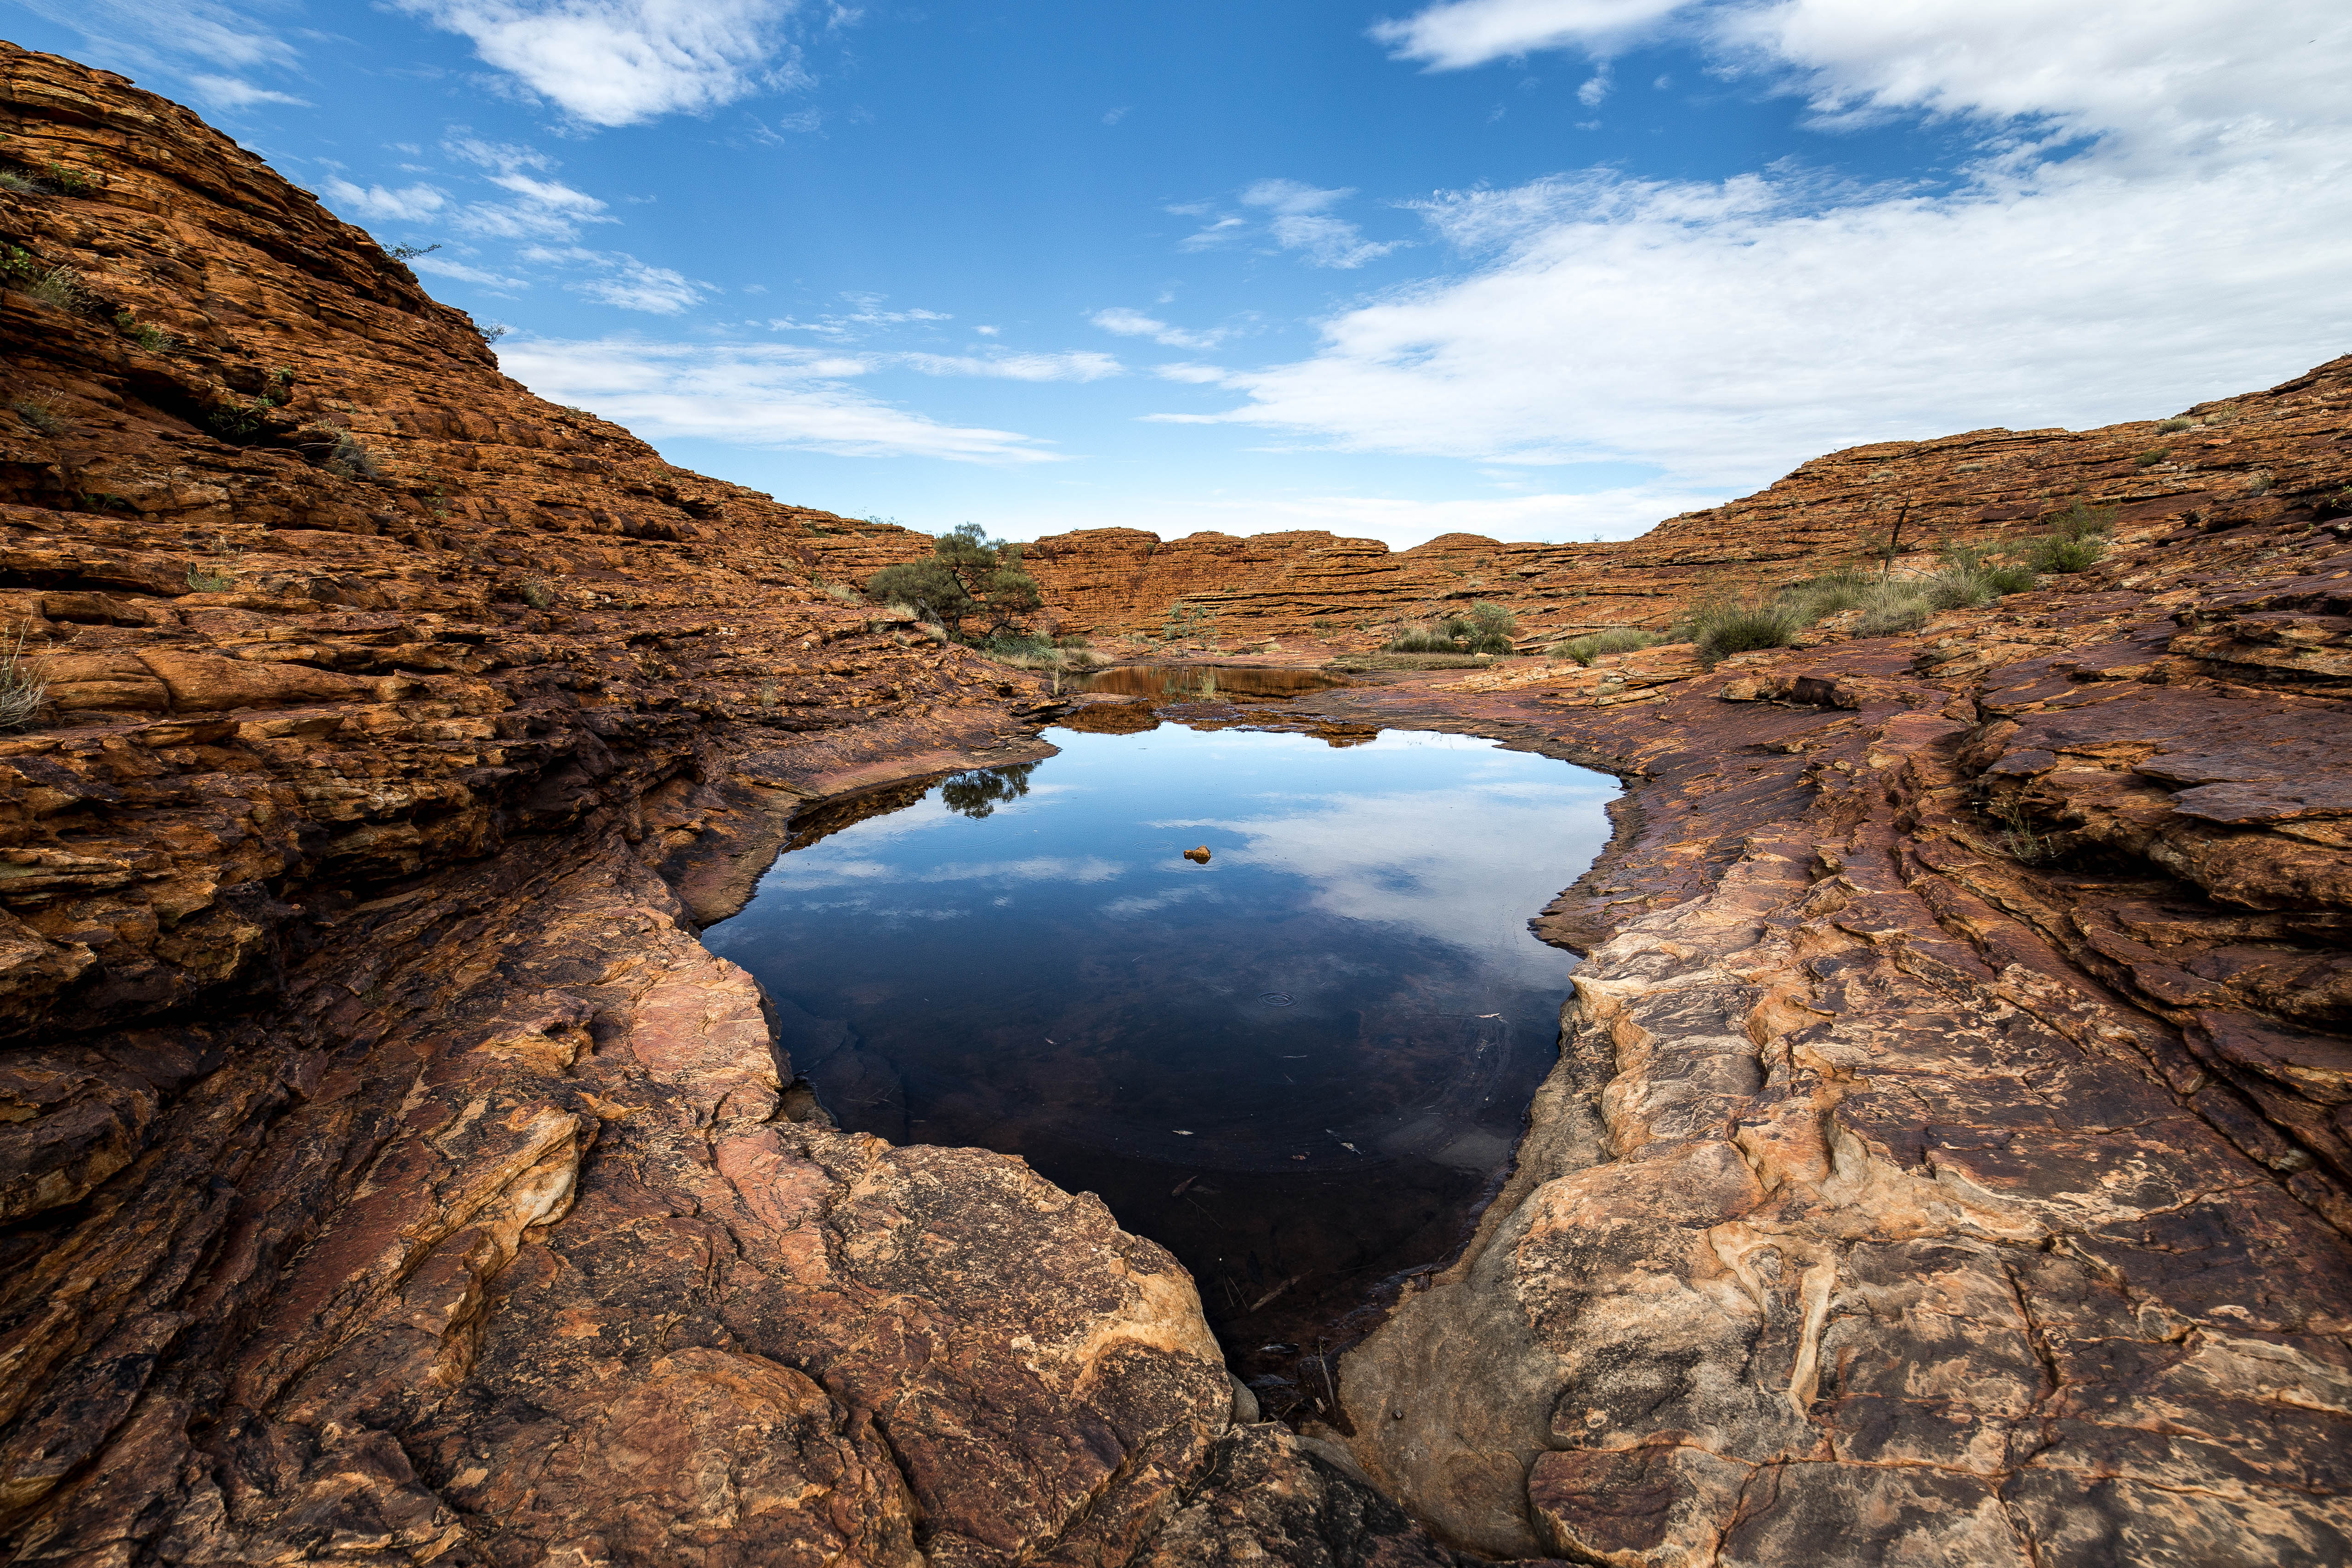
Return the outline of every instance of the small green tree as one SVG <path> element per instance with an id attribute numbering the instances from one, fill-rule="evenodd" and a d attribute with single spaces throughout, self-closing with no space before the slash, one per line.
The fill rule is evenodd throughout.
<path id="1" fill-rule="evenodd" d="M 876 603 L 906 603 L 925 618 L 935 621 L 958 641 L 989 641 L 1019 628 L 1022 617 L 1043 606 L 1039 585 L 1022 567 L 1022 547 L 1016 542 L 992 541 L 979 525 L 967 522 L 939 537 L 932 556 L 884 568 L 867 580 L 866 594 Z M 966 634 L 967 621 L 979 623 L 976 637 Z"/>

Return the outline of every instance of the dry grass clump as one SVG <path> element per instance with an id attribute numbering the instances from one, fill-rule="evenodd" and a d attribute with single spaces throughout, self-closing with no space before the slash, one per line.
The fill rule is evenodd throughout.
<path id="1" fill-rule="evenodd" d="M 1599 657 L 1633 651 L 1658 645 L 1667 639 L 1658 634 L 1634 627 L 1615 627 L 1551 645 L 1546 651 L 1551 657 L 1566 658 L 1589 668 Z"/>
<path id="2" fill-rule="evenodd" d="M 0 656 L 0 731 L 26 729 L 35 721 L 47 705 L 47 683 L 38 670 L 37 660 L 25 655 L 26 630 L 20 627 L 13 642 Z"/>

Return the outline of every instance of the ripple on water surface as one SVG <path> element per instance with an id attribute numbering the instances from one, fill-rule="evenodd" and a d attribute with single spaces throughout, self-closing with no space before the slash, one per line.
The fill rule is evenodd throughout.
<path id="1" fill-rule="evenodd" d="M 1509 1157 L 1528 1098 L 1550 1065 L 1573 956 L 1536 941 L 1525 922 L 1587 867 L 1606 841 L 1611 777 L 1468 737 L 1393 731 L 1341 749 L 1305 734 L 1162 728 L 1136 736 L 1048 731 L 1057 757 L 957 776 L 899 809 L 800 838 L 765 876 L 750 907 L 707 939 L 759 976 L 776 1001 L 793 1061 L 842 1125 L 900 1142 L 981 1145 L 1020 1155 L 1064 1188 L 1099 1193 L 1125 1227 L 1166 1244 L 1190 1268 L 1227 1352 L 1276 1410 L 1325 1393 L 1297 1364 L 1403 1272 L 1449 1256 Z"/>

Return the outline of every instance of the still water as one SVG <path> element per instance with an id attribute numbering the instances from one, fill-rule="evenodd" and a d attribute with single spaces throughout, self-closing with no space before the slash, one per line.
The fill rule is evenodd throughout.
<path id="1" fill-rule="evenodd" d="M 1124 1226 L 1166 1244 L 1191 1269 L 1228 1355 L 1274 1410 L 1310 1410 L 1325 1390 L 1314 1358 L 1360 1331 L 1402 1275 L 1454 1252 L 1509 1159 L 1529 1097 L 1556 1056 L 1557 1016 L 1575 959 L 1529 935 L 1525 921 L 1585 869 L 1605 843 L 1613 778 L 1474 738 L 1393 730 L 1337 746 L 1314 734 L 1162 727 L 1129 736 L 1047 731 L 1061 753 L 1045 762 L 961 774 L 877 816 L 872 801 L 814 818 L 768 873 L 745 912 L 709 931 L 709 944 L 755 973 L 776 1001 L 793 1062 L 841 1125 L 899 1142 L 980 1145 L 1019 1155 L 1062 1187 L 1100 1194 Z"/>

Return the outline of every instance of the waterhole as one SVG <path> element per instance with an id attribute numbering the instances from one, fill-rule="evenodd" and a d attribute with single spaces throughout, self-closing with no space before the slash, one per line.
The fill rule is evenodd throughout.
<path id="1" fill-rule="evenodd" d="M 983 1146 L 1021 1156 L 1065 1189 L 1099 1194 L 1124 1227 L 1165 1244 L 1191 1270 L 1229 1359 L 1275 1414 L 1307 1414 L 1328 1396 L 1318 1358 L 1360 1332 L 1409 1274 L 1451 1256 L 1508 1163 L 1530 1094 L 1550 1066 L 1573 956 L 1536 941 L 1525 922 L 1587 867 L 1606 841 L 1611 777 L 1473 738 L 1393 730 L 1340 747 L 1309 734 L 1165 726 L 1133 735 L 1045 731 L 1061 753 L 820 812 L 803 823 L 742 914 L 711 931 L 709 943 L 756 973 L 775 1001 L 793 1062 L 841 1125 L 903 1142 Z"/>

